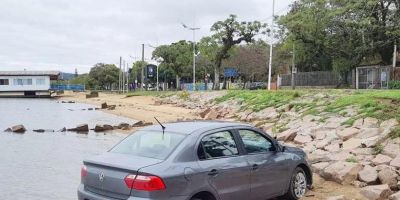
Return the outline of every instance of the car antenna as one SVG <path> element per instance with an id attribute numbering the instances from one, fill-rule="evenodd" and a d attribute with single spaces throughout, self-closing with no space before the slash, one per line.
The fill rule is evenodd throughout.
<path id="1" fill-rule="evenodd" d="M 155 119 L 161 127 L 163 132 L 163 138 L 164 136 L 166 127 L 155 117 L 154 116 Z"/>

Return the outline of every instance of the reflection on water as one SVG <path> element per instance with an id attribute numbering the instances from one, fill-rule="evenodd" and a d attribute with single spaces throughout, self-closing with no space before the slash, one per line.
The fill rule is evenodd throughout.
<path id="1" fill-rule="evenodd" d="M 45 129 L 58 130 L 64 127 L 70 128 L 82 123 L 87 123 L 91 127 L 98 123 L 105 123 L 115 125 L 124 122 L 133 123 L 131 120 L 107 114 L 100 111 L 85 111 L 81 109 L 93 108 L 93 106 L 82 104 L 61 104 L 54 100 L 46 99 L 0 99 L 0 199 L 31 199 L 35 200 L 44 199 L 76 199 L 76 189 L 80 180 L 80 168 L 83 159 L 106 151 L 119 141 L 124 138 L 127 134 L 111 133 L 97 133 L 91 132 L 87 135 L 83 135 L 74 133 L 60 133 L 62 132 L 38 133 L 32 132 L 33 129 Z M 2 132 L 5 128 L 21 123 L 29 130 L 23 135 Z"/>

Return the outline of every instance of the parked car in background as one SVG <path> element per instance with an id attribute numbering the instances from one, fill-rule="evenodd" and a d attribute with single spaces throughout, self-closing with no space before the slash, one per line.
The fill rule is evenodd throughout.
<path id="1" fill-rule="evenodd" d="M 267 89 L 267 84 L 264 82 L 252 82 L 251 84 L 250 82 L 249 89 L 251 90 L 266 89 Z"/>
<path id="2" fill-rule="evenodd" d="M 81 173 L 82 180 L 78 190 L 78 200 L 87 200 L 126 199 L 133 200 L 263 200 L 283 196 L 288 200 L 297 200 L 304 196 L 307 190 L 312 184 L 312 174 L 306 160 L 306 155 L 301 149 L 282 146 L 274 139 L 260 130 L 249 125 L 229 122 L 201 121 L 197 122 L 184 122 L 164 124 L 165 132 L 160 126 L 155 125 L 144 128 L 127 137 L 108 152 L 104 154 L 84 161 Z"/>

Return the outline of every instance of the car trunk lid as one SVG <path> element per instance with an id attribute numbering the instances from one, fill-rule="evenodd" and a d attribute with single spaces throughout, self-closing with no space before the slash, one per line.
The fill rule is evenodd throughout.
<path id="1" fill-rule="evenodd" d="M 150 158 L 133 156 L 132 155 L 113 153 L 105 153 L 105 154 L 98 156 L 84 162 L 87 171 L 87 175 L 82 178 L 82 182 L 85 186 L 85 189 L 91 192 L 101 195 L 118 199 L 125 199 L 130 196 L 131 192 L 131 188 L 128 188 L 124 180 L 126 176 L 131 175 L 136 175 L 139 169 L 162 162 L 162 160 Z"/>

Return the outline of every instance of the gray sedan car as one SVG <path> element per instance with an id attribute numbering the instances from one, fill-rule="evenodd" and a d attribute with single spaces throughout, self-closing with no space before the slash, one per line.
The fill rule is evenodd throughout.
<path id="1" fill-rule="evenodd" d="M 306 160 L 306 155 L 301 149 L 282 146 L 274 139 L 260 130 L 249 125 L 236 123 L 208 121 L 200 121 L 198 122 L 187 122 L 171 123 L 146 127 L 129 136 L 105 154 L 84 161 L 81 172 L 82 179 L 78 191 L 78 200 L 113 200 L 117 199 L 140 200 L 264 200 L 279 197 L 289 200 L 297 200 L 304 196 L 307 190 L 312 184 L 312 174 Z"/>

